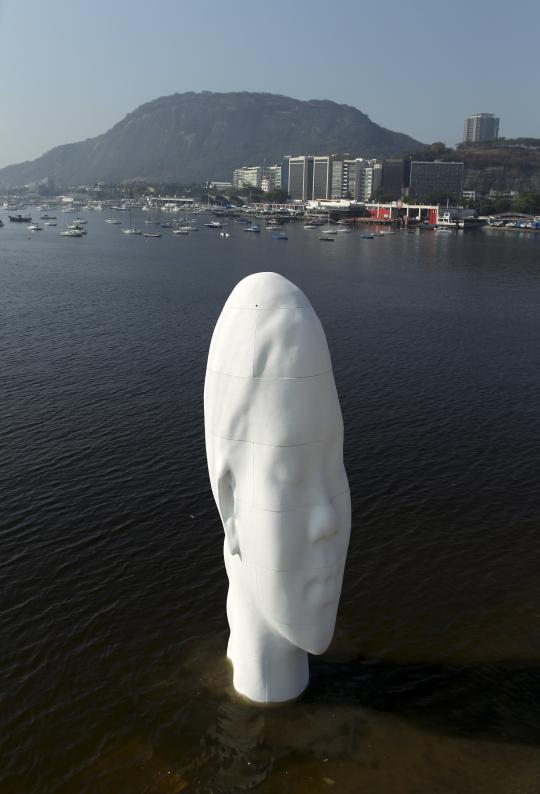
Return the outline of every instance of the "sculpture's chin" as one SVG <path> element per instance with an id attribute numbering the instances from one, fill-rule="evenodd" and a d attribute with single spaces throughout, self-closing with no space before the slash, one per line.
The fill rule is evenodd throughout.
<path id="1" fill-rule="evenodd" d="M 325 621 L 314 625 L 281 625 L 279 628 L 282 635 L 292 644 L 308 653 L 315 655 L 320 655 L 326 651 L 330 644 L 333 636 L 335 624 L 335 613 L 332 617 Z"/>

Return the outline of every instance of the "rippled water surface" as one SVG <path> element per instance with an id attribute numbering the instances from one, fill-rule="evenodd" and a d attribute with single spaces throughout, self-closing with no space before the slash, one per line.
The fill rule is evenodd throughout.
<path id="1" fill-rule="evenodd" d="M 356 232 L 322 246 L 317 233 L 290 226 L 288 243 L 232 227 L 229 241 L 204 228 L 188 237 L 128 238 L 104 222 L 104 214 L 89 215 L 87 238 L 63 239 L 53 227 L 35 234 L 8 223 L 0 232 L 0 599 L 0 793 L 5 794 L 94 794 L 205 792 L 376 792 L 380 794 L 520 794 L 540 791 L 540 488 L 540 239 L 479 231 L 459 236 L 420 232 L 363 240 Z M 344 416 L 347 466 L 353 501 L 352 535 L 335 638 L 328 654 L 311 660 L 311 686 L 297 703 L 262 710 L 235 697 L 225 653 L 227 634 L 221 528 L 209 489 L 203 443 L 202 392 L 209 337 L 227 294 L 241 277 L 259 270 L 277 270 L 308 294 L 326 329 Z"/>

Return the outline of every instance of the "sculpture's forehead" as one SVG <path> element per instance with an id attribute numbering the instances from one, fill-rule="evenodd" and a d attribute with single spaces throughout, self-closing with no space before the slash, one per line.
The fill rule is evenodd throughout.
<path id="1" fill-rule="evenodd" d="M 205 392 L 205 421 L 206 431 L 219 437 L 242 441 L 279 446 L 306 444 L 332 438 L 343 432 L 343 421 L 332 371 L 315 377 L 268 379 L 262 378 L 256 379 L 233 376 L 208 370 L 206 375 Z"/>
<path id="2" fill-rule="evenodd" d="M 207 366 L 210 371 L 241 377 L 254 378 L 300 378 L 317 376 L 331 371 L 331 362 L 326 338 L 320 322 L 312 308 L 249 308 L 243 309 L 226 305 L 219 318 L 211 341 Z"/>

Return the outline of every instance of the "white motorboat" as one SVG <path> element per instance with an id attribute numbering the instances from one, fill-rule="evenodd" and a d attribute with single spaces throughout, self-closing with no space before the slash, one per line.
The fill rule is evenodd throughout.
<path id="1" fill-rule="evenodd" d="M 32 232 L 38 231 L 42 231 L 43 229 L 39 224 L 35 223 L 31 224 L 26 228 L 30 231 L 34 231 Z"/>
<path id="2" fill-rule="evenodd" d="M 84 227 L 77 223 L 73 222 L 66 228 L 69 230 L 77 231 L 78 232 L 82 235 L 86 235 L 87 231 Z"/>
<path id="3" fill-rule="evenodd" d="M 81 237 L 83 236 L 81 231 L 71 228 L 69 228 L 64 231 L 60 232 L 60 235 L 66 237 Z"/>
<path id="4" fill-rule="evenodd" d="M 114 219 L 107 219 L 106 218 L 105 223 L 113 225 L 121 225 L 122 222 L 120 220 Z"/>
<path id="5" fill-rule="evenodd" d="M 173 235 L 189 235 L 189 229 L 184 227 L 185 228 L 181 228 L 173 230 Z"/>

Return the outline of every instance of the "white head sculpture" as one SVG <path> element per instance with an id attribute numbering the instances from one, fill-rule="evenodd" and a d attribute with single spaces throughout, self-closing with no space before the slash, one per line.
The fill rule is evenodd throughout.
<path id="1" fill-rule="evenodd" d="M 303 691 L 309 680 L 307 653 L 320 654 L 326 650 L 333 635 L 350 532 L 351 511 L 349 487 L 343 463 L 343 423 L 325 335 L 319 320 L 305 295 L 293 284 L 276 273 L 257 273 L 242 280 L 230 294 L 215 328 L 209 352 L 204 395 L 206 444 L 211 486 L 225 532 L 224 554 L 229 583 L 227 612 L 230 628 L 228 655 L 233 664 L 235 689 L 255 702 L 289 701 Z"/>

